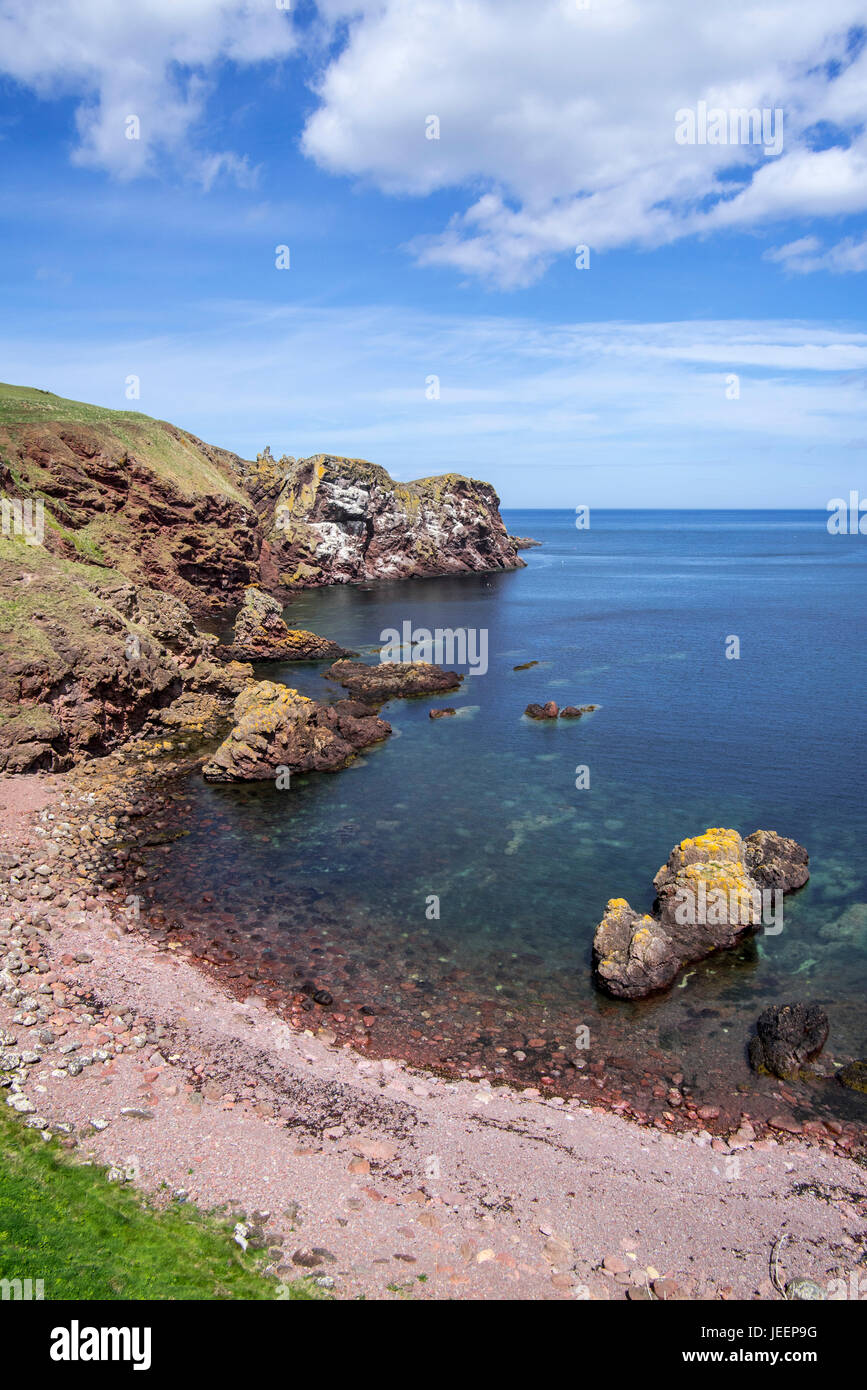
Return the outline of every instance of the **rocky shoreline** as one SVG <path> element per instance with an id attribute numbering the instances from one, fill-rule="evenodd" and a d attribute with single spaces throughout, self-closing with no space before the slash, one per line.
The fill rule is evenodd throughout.
<path id="1" fill-rule="evenodd" d="M 606 1110 L 601 1088 L 587 1101 L 535 1086 L 519 1092 L 477 1075 L 443 1077 L 419 1071 L 406 1056 L 373 1058 L 361 1019 L 338 1037 L 332 1014 L 312 1000 L 287 1019 L 263 991 L 225 979 L 170 935 L 153 936 L 143 920 L 141 865 L 135 865 L 131 826 L 147 822 L 146 839 L 162 833 L 138 796 L 177 773 L 174 750 L 144 746 L 62 776 L 11 778 L 2 839 L 0 1019 L 4 1093 L 25 1124 L 59 1134 L 65 1144 L 109 1166 L 108 1177 L 235 1212 L 241 1237 L 266 1247 L 278 1279 L 308 1274 L 340 1297 L 489 1298 L 708 1298 L 777 1296 L 766 1275 L 769 1247 L 784 1222 L 791 1236 L 788 1275 L 827 1284 L 847 1277 L 862 1256 L 864 1186 L 856 1127 L 832 1123 L 777 1128 L 741 1121 L 738 1133 L 721 1133 L 718 1116 L 686 1113 L 682 1134 L 660 1118 L 648 1127 Z M 163 821 L 166 851 L 183 826 Z M 123 786 L 128 812 L 108 806 Z"/>

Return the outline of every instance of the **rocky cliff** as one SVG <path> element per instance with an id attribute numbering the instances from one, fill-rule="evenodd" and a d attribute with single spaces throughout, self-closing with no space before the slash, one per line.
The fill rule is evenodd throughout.
<path id="1" fill-rule="evenodd" d="M 395 483 L 383 469 L 364 461 L 320 456 L 305 460 L 273 459 L 267 449 L 254 461 L 245 461 L 168 423 L 135 412 L 106 410 L 33 389 L 0 385 L 0 496 L 44 504 L 44 545 L 54 555 L 116 569 L 133 581 L 181 598 L 193 611 L 218 610 L 239 602 L 244 587 L 255 582 L 278 593 L 314 585 L 520 567 L 524 564 L 500 517 L 498 498 L 490 485 L 451 474 L 407 484 Z"/>
<path id="2" fill-rule="evenodd" d="M 215 641 L 200 634 L 182 601 L 149 587 L 136 585 L 116 571 L 55 556 L 42 547 L 0 537 L 0 772 L 64 769 L 81 758 L 106 752 L 139 731 L 152 713 L 181 700 L 196 718 L 204 705 L 232 707 L 242 672 L 252 677 L 252 668 L 219 666 L 209 659 Z"/>
<path id="3" fill-rule="evenodd" d="M 516 541 L 508 534 L 499 512 L 499 500 L 492 486 L 454 473 L 399 484 L 383 468 L 363 460 L 320 455 L 309 458 L 273 460 L 267 450 L 243 475 L 244 484 L 259 508 L 264 530 L 262 565 L 263 582 L 287 588 L 523 568 Z"/>

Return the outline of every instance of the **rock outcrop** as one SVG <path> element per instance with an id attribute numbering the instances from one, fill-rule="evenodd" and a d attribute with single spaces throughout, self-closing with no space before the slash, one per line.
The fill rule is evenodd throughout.
<path id="1" fill-rule="evenodd" d="M 283 618 L 283 607 L 278 601 L 258 586 L 252 586 L 245 590 L 243 603 L 235 619 L 232 643 L 220 648 L 218 654 L 235 660 L 248 661 L 280 660 L 285 661 L 308 661 L 331 660 L 353 654 L 332 641 L 302 629 L 289 629 Z"/>
<path id="2" fill-rule="evenodd" d="M 464 677 L 453 671 L 446 671 L 434 664 L 426 662 L 385 662 L 373 665 L 347 660 L 340 660 L 332 665 L 323 675 L 348 689 L 353 697 L 378 705 L 390 699 L 440 693 L 457 689 Z"/>
<path id="3" fill-rule="evenodd" d="M 759 1017 L 756 1024 L 756 1033 L 749 1043 L 749 1063 L 755 1071 L 791 1081 L 799 1079 L 810 1061 L 819 1054 L 827 1041 L 829 1026 L 827 1014 L 817 1003 L 792 1003 L 768 1007 Z"/>
<path id="4" fill-rule="evenodd" d="M 657 895 L 652 914 L 637 913 L 622 897 L 610 900 L 595 935 L 593 950 L 595 976 L 601 988 L 618 998 L 635 999 L 669 986 L 683 966 L 720 949 L 729 948 L 760 925 L 771 900 L 761 895 L 775 889 L 782 894 L 802 886 L 808 876 L 806 851 L 795 842 L 768 831 L 757 831 L 745 840 L 733 829 L 715 828 L 679 843 L 653 880 Z"/>
<path id="5" fill-rule="evenodd" d="M 248 686 L 235 701 L 233 730 L 203 768 L 203 777 L 210 782 L 261 781 L 274 779 L 282 767 L 292 772 L 335 771 L 346 766 L 360 750 L 385 739 L 391 732 L 390 725 L 373 714 L 368 707 L 349 700 L 320 704 L 283 685 L 268 681 L 261 681 Z"/>
<path id="6" fill-rule="evenodd" d="M 240 484 L 241 462 L 234 454 L 213 447 L 177 427 L 136 412 L 104 409 L 32 389 L 0 385 L 0 493 L 10 498 L 37 499 L 44 504 L 44 546 L 59 557 L 116 569 L 130 580 L 178 597 L 194 611 L 222 608 L 259 575 L 260 528 L 256 511 Z"/>
<path id="7" fill-rule="evenodd" d="M 140 730 L 150 715 L 173 702 L 201 677 L 214 641 L 199 633 L 188 610 L 178 599 L 132 582 L 112 570 L 68 561 L 39 547 L 0 538 L 0 645 L 4 649 L 0 675 L 0 771 L 62 770 L 86 757 L 105 753 Z M 237 672 L 212 667 L 211 694 L 225 700 L 237 687 Z"/>
<path id="8" fill-rule="evenodd" d="M 268 570 L 262 582 L 294 587 L 520 568 L 523 564 L 500 516 L 498 496 L 489 484 L 454 474 L 396 483 L 383 468 L 363 460 L 319 455 L 306 459 L 260 460 L 246 481 L 263 517 Z"/>

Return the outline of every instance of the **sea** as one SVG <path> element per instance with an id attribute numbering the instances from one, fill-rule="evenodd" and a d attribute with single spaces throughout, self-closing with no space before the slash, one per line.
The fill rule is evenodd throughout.
<path id="1" fill-rule="evenodd" d="M 672 1090 L 731 1115 L 864 1116 L 864 1098 L 835 1081 L 835 1064 L 867 1055 L 867 604 L 867 535 L 830 535 L 824 511 L 638 511 L 593 509 L 588 518 L 569 510 L 503 510 L 509 532 L 537 539 L 520 570 L 303 591 L 285 610 L 290 626 L 312 629 L 375 662 L 389 629 L 467 629 L 478 659 L 454 694 L 389 702 L 382 711 L 394 734 L 339 773 L 292 777 L 290 785 L 207 785 L 197 773 L 183 787 L 185 836 L 150 865 L 151 900 L 208 959 L 228 961 L 278 1008 L 306 983 L 333 996 L 330 1008 L 312 1007 L 309 1026 L 319 1029 L 338 1014 L 351 1042 L 443 1072 L 569 1095 L 648 1115 L 672 1112 Z M 785 900 L 782 927 L 686 968 L 669 991 L 635 1003 L 608 999 L 593 983 L 591 941 L 611 896 L 650 910 L 653 877 L 677 842 L 710 827 L 775 830 L 809 849 L 811 881 Z M 746 1051 L 757 1017 L 769 1004 L 818 1000 L 830 1018 L 825 1076 L 789 1086 L 751 1072 Z M 323 700 L 345 697 L 317 664 L 266 664 L 255 672 Z M 599 707 L 579 719 L 533 722 L 524 707 L 545 701 Z M 454 706 L 456 717 L 431 720 L 431 708 Z"/>

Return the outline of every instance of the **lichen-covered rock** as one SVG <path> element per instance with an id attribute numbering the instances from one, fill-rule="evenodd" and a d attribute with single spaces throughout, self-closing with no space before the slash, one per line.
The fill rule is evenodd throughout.
<path id="1" fill-rule="evenodd" d="M 820 1053 L 828 1037 L 829 1025 L 827 1014 L 817 1003 L 799 1003 L 770 1006 L 759 1017 L 756 1024 L 756 1034 L 749 1043 L 749 1058 L 752 1068 L 756 1071 L 792 1081 L 799 1079 L 807 1064 Z"/>
<path id="2" fill-rule="evenodd" d="M 394 481 L 385 470 L 364 460 L 318 455 L 308 459 L 282 459 L 276 484 L 272 469 L 260 483 L 269 561 L 276 581 L 288 587 L 305 587 L 327 583 L 357 583 L 372 579 L 414 577 L 520 568 L 524 565 L 499 513 L 499 499 L 490 484 L 451 474 L 404 483 Z"/>
<path id="3" fill-rule="evenodd" d="M 850 1062 L 843 1066 L 837 1074 L 838 1081 L 846 1087 L 867 1094 L 867 1060 L 859 1059 Z"/>
<path id="4" fill-rule="evenodd" d="M 181 693 L 170 705 L 151 716 L 148 728 L 158 725 L 164 729 L 190 736 L 197 742 L 219 737 L 224 733 L 237 696 L 253 681 L 253 669 L 250 664 L 233 661 L 223 665 L 202 657 L 191 669 L 182 672 L 183 689 Z"/>
<path id="5" fill-rule="evenodd" d="M 4 650 L 0 669 L 0 771 L 64 770 L 87 756 L 102 755 L 140 730 L 148 718 L 178 697 L 193 665 L 210 651 L 212 642 L 197 632 L 190 613 L 178 599 L 135 584 L 115 571 L 62 559 L 43 548 L 0 538 L 0 645 Z"/>
<path id="6" fill-rule="evenodd" d="M 391 733 L 391 726 L 371 713 L 368 707 L 353 701 L 338 701 L 331 705 L 320 704 L 283 685 L 263 680 L 246 688 L 237 699 L 234 709 L 234 728 L 203 769 L 203 776 L 209 783 L 274 779 L 278 768 L 285 767 L 292 772 L 335 771 L 346 766 L 361 749 L 383 740 Z"/>
<path id="7" fill-rule="evenodd" d="M 435 664 L 421 661 L 413 662 L 384 662 L 373 665 L 347 660 L 341 660 L 334 663 L 323 675 L 346 688 L 355 698 L 375 703 L 382 703 L 391 699 L 450 691 L 458 688 L 464 676 L 452 671 L 447 671 Z"/>
<path id="8" fill-rule="evenodd" d="M 597 928 L 594 940 L 594 964 L 598 981 L 606 991 L 622 998 L 637 998 L 662 988 L 673 980 L 680 966 L 680 961 L 670 937 L 657 918 L 647 914 L 640 914 L 630 907 L 625 899 L 615 898 L 608 901 L 605 915 Z"/>
<path id="9" fill-rule="evenodd" d="M 235 619 L 232 643 L 220 649 L 220 654 L 236 660 L 249 661 L 279 660 L 286 661 L 304 661 L 333 660 L 348 654 L 346 650 L 334 642 L 302 629 L 289 629 L 283 618 L 283 607 L 277 600 L 258 586 L 251 586 L 245 590 L 243 603 Z"/>
<path id="10" fill-rule="evenodd" d="M 745 842 L 735 829 L 711 828 L 678 844 L 653 880 L 657 895 L 652 914 L 637 914 L 624 899 L 611 899 L 594 938 L 594 969 L 599 985 L 615 997 L 633 999 L 670 986 L 681 967 L 716 950 L 729 948 L 761 924 L 764 910 L 771 907 L 769 883 L 753 875 L 749 864 L 768 865 L 768 877 L 779 894 L 801 885 L 807 861 L 806 852 L 794 842 L 781 840 L 774 832 L 757 832 Z"/>

